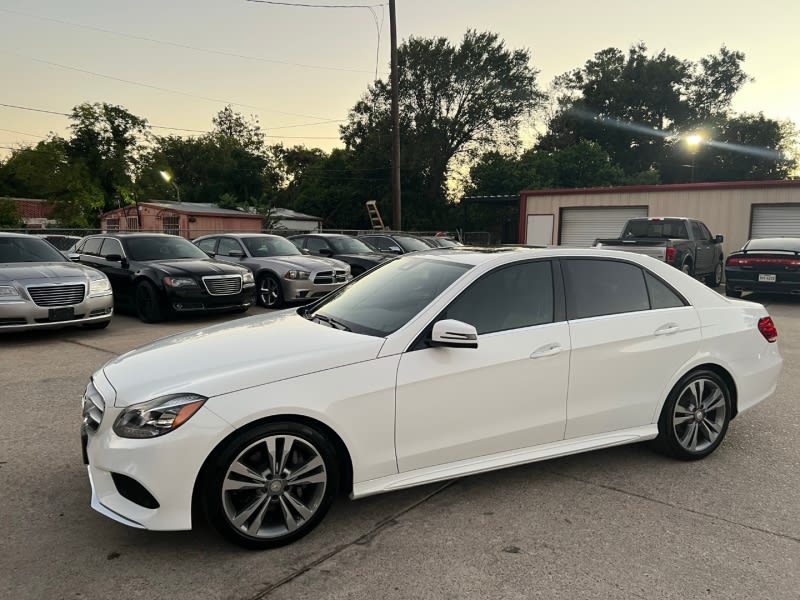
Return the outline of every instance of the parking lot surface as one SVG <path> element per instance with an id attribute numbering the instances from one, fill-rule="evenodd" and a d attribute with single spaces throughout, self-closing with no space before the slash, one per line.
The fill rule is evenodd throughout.
<path id="1" fill-rule="evenodd" d="M 91 373 L 115 356 L 144 343 L 183 330 L 238 317 L 223 316 L 147 325 L 119 314 L 106 331 L 65 330 L 0 336 L 0 524 L 0 598 L 175 598 L 259 599 L 264 598 L 565 598 L 733 598 L 796 599 L 800 597 L 800 375 L 800 303 L 762 298 L 777 323 L 785 365 L 777 395 L 733 421 L 722 447 L 705 461 L 685 463 L 664 458 L 642 445 L 615 448 L 355 501 L 340 500 L 316 531 L 290 547 L 264 552 L 248 552 L 230 545 L 202 524 L 192 532 L 158 533 L 128 529 L 89 509 L 90 488 L 79 450 L 80 397 Z"/>

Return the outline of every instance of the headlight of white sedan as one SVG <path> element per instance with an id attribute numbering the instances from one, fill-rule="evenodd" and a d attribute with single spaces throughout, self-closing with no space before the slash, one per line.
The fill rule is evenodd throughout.
<path id="1" fill-rule="evenodd" d="M 199 410 L 207 398 L 194 394 L 173 394 L 142 403 L 129 406 L 118 416 L 113 425 L 113 430 L 119 437 L 139 439 L 156 437 L 168 433 L 184 423 Z"/>
<path id="2" fill-rule="evenodd" d="M 19 298 L 20 294 L 16 288 L 12 286 L 0 286 L 0 301 L 7 300 L 13 300 Z"/>
<path id="3" fill-rule="evenodd" d="M 100 279 L 94 279 L 90 281 L 89 296 L 92 297 L 103 296 L 108 295 L 112 293 L 110 282 L 107 278 L 104 277 Z"/>
<path id="4" fill-rule="evenodd" d="M 290 270 L 283 276 L 287 279 L 296 280 L 308 280 L 310 276 L 310 272 L 297 270 Z"/>

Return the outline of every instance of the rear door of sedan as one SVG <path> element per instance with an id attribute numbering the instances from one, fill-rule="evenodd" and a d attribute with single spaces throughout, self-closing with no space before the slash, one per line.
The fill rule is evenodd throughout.
<path id="1" fill-rule="evenodd" d="M 564 434 L 570 347 L 569 329 L 565 317 L 560 272 L 552 260 L 533 260 L 502 266 L 484 275 L 471 284 L 434 320 L 455 319 L 475 326 L 478 332 L 478 349 L 429 347 L 421 339 L 401 357 L 397 375 L 396 410 L 396 447 L 399 471 L 403 472 L 562 440 Z"/>
<path id="2" fill-rule="evenodd" d="M 624 260 L 599 258 L 561 259 L 572 348 L 567 413 L 566 439 L 575 438 L 647 425 L 651 423 L 657 406 L 665 399 L 675 374 L 698 350 L 702 339 L 698 313 L 675 289 L 646 269 Z"/>

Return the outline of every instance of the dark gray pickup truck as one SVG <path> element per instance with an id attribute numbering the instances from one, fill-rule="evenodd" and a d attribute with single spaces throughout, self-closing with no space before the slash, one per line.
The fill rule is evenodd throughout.
<path id="1" fill-rule="evenodd" d="M 595 246 L 644 254 L 668 263 L 694 277 L 703 277 L 708 286 L 717 287 L 722 279 L 724 256 L 722 248 L 723 235 L 712 236 L 708 228 L 700 221 L 684 218 L 653 218 L 638 218 L 629 220 L 624 227 L 620 238 L 612 239 L 599 239 L 595 241 Z"/>

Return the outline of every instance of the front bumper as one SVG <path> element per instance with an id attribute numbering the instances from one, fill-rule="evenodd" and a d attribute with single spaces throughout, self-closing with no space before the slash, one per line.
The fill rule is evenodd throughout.
<path id="1" fill-rule="evenodd" d="M 230 425 L 206 408 L 202 408 L 178 429 L 163 436 L 150 439 L 128 439 L 119 437 L 113 432 L 112 425 L 122 409 L 114 406 L 113 389 L 105 378 L 96 373 L 94 380 L 95 386 L 104 395 L 106 406 L 101 423 L 95 432 L 88 432 L 85 438 L 85 457 L 91 489 L 91 507 L 102 514 L 127 526 L 153 530 L 186 530 L 192 528 L 192 499 L 195 482 L 206 459 L 220 441 L 233 431 Z M 149 493 L 157 502 L 158 508 L 148 508 L 130 499 L 133 495 L 118 487 L 119 475 L 132 479 Z"/>
<path id="2" fill-rule="evenodd" d="M 255 285 L 245 287 L 237 294 L 214 296 L 199 288 L 190 288 L 186 289 L 174 288 L 167 289 L 167 297 L 171 308 L 177 312 L 211 312 L 244 309 L 255 304 Z"/>
<path id="3" fill-rule="evenodd" d="M 22 331 L 30 329 L 50 329 L 109 320 L 113 314 L 113 297 L 110 293 L 104 296 L 86 297 L 81 303 L 65 307 L 51 308 L 38 306 L 32 300 L 23 299 L 12 301 L 0 301 L 0 331 Z M 57 312 L 61 308 L 68 308 L 73 310 L 64 312 Z"/>
<path id="4" fill-rule="evenodd" d="M 319 298 L 328 294 L 340 288 L 353 278 L 348 278 L 347 281 L 328 284 L 317 284 L 309 280 L 296 280 L 282 279 L 284 300 L 289 301 L 301 301 Z"/>

